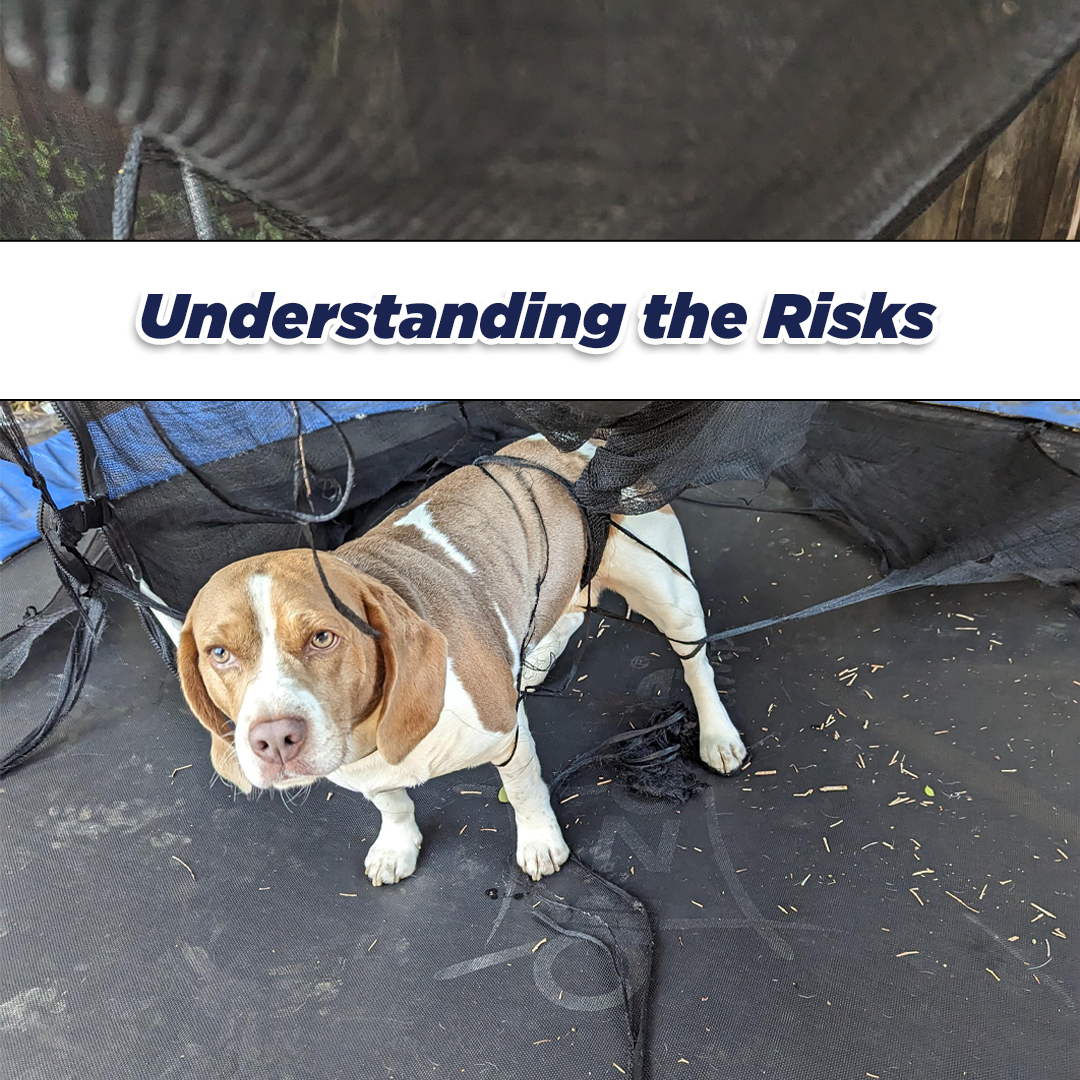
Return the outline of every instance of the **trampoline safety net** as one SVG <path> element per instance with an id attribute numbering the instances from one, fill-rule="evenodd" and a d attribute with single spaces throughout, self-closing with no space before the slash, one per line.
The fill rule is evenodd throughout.
<path id="1" fill-rule="evenodd" d="M 936 197 L 1075 52 L 1080 42 L 1080 11 L 1074 1 L 807 0 L 638 0 L 616 5 L 553 0 L 546 3 L 418 0 L 233 0 L 6 0 L 3 31 L 15 106 L 5 115 L 6 160 L 19 181 L 5 213 L 18 235 L 108 236 L 112 180 L 125 155 L 118 123 L 142 132 L 156 164 L 164 149 L 185 164 L 168 176 L 156 167 L 140 209 L 143 236 L 190 236 L 207 223 L 221 235 L 328 235 L 345 238 L 816 239 L 894 235 Z M 216 181 L 205 206 L 182 198 L 192 166 Z M 262 205 L 234 205 L 242 192 Z"/>

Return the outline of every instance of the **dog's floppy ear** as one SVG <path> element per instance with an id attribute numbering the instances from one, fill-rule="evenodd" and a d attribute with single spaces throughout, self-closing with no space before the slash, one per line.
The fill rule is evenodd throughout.
<path id="1" fill-rule="evenodd" d="M 447 645 L 443 634 L 421 618 L 391 589 L 370 579 L 363 579 L 360 587 L 367 621 L 381 635 L 375 640 L 383 662 L 383 677 L 381 711 L 376 732 L 376 746 L 385 759 L 392 764 L 401 762 L 435 726 L 443 707 L 446 677 Z"/>
<path id="2" fill-rule="evenodd" d="M 207 690 L 198 665 L 198 652 L 191 626 L 190 614 L 182 629 L 177 654 L 178 671 L 184 696 L 189 706 L 202 725 L 211 732 L 211 761 L 215 770 L 220 776 L 245 792 L 251 792 L 252 786 L 242 772 L 233 743 L 233 735 L 226 717 L 213 702 Z"/>

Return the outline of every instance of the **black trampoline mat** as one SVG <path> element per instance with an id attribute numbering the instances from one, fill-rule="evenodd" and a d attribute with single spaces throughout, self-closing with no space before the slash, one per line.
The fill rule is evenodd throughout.
<path id="1" fill-rule="evenodd" d="M 683 807 L 641 801 L 589 770 L 562 794 L 556 810 L 579 859 L 536 887 L 513 867 L 513 827 L 493 768 L 448 776 L 414 791 L 425 846 L 414 878 L 374 890 L 361 871 L 379 816 L 361 797 L 322 783 L 301 803 L 239 797 L 212 779 L 207 740 L 134 617 L 120 602 L 78 707 L 43 753 L 3 782 L 4 889 L 0 1013 L 12 1080 L 212 1077 L 251 1080 L 453 1077 L 535 1080 L 620 1076 L 630 1066 L 626 1003 L 605 941 L 643 961 L 654 936 L 646 1076 L 700 1078 L 1065 1080 L 1076 1051 L 1077 806 L 1080 626 L 1064 590 L 1023 582 L 902 593 L 748 637 L 730 660 L 730 710 L 755 756 L 736 778 L 707 777 L 707 787 Z M 781 613 L 854 589 L 878 575 L 873 558 L 833 528 L 812 519 L 679 502 L 711 630 Z M 686 694 L 667 644 L 627 624 L 603 623 L 566 698 L 534 698 L 529 713 L 548 777 L 576 754 Z M 3 697 L 5 744 L 45 711 L 68 643 L 61 627 L 44 637 Z M 643 991 L 645 963 L 630 963 L 631 990 Z M 560 913 L 574 910 L 576 934 L 559 929 Z"/>

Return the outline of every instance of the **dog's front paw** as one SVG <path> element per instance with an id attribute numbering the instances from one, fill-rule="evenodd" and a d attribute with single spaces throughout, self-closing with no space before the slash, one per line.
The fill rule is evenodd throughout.
<path id="1" fill-rule="evenodd" d="M 707 765 L 721 773 L 728 774 L 736 772 L 747 758 L 748 751 L 737 731 L 732 727 L 730 733 L 725 733 L 718 737 L 702 733 L 699 746 L 701 760 Z"/>
<path id="2" fill-rule="evenodd" d="M 365 872 L 374 886 L 396 883 L 413 874 L 416 868 L 420 846 L 419 833 L 416 840 L 406 839 L 397 839 L 393 842 L 383 842 L 377 839 L 369 851 L 365 860 Z"/>
<path id="3" fill-rule="evenodd" d="M 517 863 L 532 880 L 539 881 L 541 877 L 556 873 L 569 857 L 570 849 L 559 832 L 545 832 L 519 836 L 517 851 Z"/>

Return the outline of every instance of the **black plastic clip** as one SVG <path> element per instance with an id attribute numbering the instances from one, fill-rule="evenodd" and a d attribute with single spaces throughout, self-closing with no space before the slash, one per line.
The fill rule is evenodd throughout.
<path id="1" fill-rule="evenodd" d="M 81 536 L 92 529 L 101 528 L 111 516 L 108 503 L 104 500 L 91 499 L 86 501 L 77 502 L 58 511 L 65 525 Z"/>

